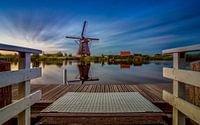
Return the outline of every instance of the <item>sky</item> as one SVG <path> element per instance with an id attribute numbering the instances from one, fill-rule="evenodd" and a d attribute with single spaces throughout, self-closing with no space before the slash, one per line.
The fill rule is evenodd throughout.
<path id="1" fill-rule="evenodd" d="M 7 0 L 1 0 L 0 9 L 0 43 L 15 45 L 40 49 L 47 53 L 62 51 L 62 52 L 76 54 L 78 49 L 78 46 L 74 40 L 65 38 L 66 35 L 73 36 L 80 36 L 83 23 L 86 19 L 87 23 L 85 36 L 99 38 L 99 41 L 94 41 L 89 44 L 92 55 L 111 54 L 119 54 L 120 51 L 130 51 L 134 53 L 152 54 L 159 53 L 164 49 L 199 44 L 200 42 L 200 0 L 83 0 Z"/>

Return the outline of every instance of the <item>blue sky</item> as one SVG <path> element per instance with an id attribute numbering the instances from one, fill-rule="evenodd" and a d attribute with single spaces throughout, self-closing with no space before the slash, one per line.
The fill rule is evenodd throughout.
<path id="1" fill-rule="evenodd" d="M 111 54 L 117 54 L 121 51 L 125 50 L 147 54 L 161 53 L 161 50 L 169 48 L 179 47 L 189 45 L 200 44 L 200 0 L 121 0 L 83 0 L 58 0 L 2 0 L 0 6 L 0 43 L 4 43 L 29 47 L 37 48 L 47 52 L 52 52 L 61 51 L 75 54 L 78 49 L 78 45 L 72 40 L 64 38 L 67 35 L 80 36 L 82 26 L 84 19 L 88 21 L 86 36 L 91 37 L 96 37 L 100 39 L 99 41 L 95 41 L 90 44 L 92 55 Z"/>

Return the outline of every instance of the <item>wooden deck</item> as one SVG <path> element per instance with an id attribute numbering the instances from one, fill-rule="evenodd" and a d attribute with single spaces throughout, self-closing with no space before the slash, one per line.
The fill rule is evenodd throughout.
<path id="1" fill-rule="evenodd" d="M 42 98 L 40 102 L 52 103 L 53 102 L 63 95 L 68 92 L 140 92 L 143 96 L 149 100 L 154 103 L 159 102 L 163 102 L 162 97 L 162 91 L 163 89 L 171 92 L 172 88 L 172 85 L 163 83 L 164 84 L 159 83 L 161 84 L 147 84 L 129 85 L 124 84 L 116 85 L 112 84 L 108 85 L 101 85 L 81 84 L 77 85 L 73 84 L 69 85 L 57 84 L 48 84 L 50 85 L 42 84 L 35 84 L 31 85 L 31 91 L 33 92 L 38 90 L 42 90 Z M 13 98 L 15 99 L 17 96 L 17 87 L 14 87 L 13 92 Z"/>
<path id="2" fill-rule="evenodd" d="M 69 85 L 57 84 L 33 84 L 31 87 L 31 91 L 33 92 L 38 90 L 42 90 L 42 99 L 34 105 L 32 107 L 32 117 L 37 119 L 38 121 L 38 117 L 44 124 L 66 124 L 65 122 L 61 123 L 62 119 L 63 120 L 68 123 L 70 121 L 74 121 L 74 123 L 78 119 L 79 123 L 83 122 L 83 124 L 94 124 L 94 122 L 90 123 L 91 119 L 95 119 L 96 121 L 97 122 L 102 123 L 101 118 L 111 120 L 118 119 L 119 124 L 123 122 L 122 121 L 126 123 L 129 121 L 131 124 L 134 121 L 139 124 L 139 121 L 143 121 L 145 118 L 149 119 L 149 124 L 156 119 L 159 119 L 163 120 L 163 115 L 166 116 L 170 116 L 171 112 L 171 107 L 166 103 L 162 100 L 162 91 L 163 89 L 169 91 L 173 90 L 172 89 L 172 84 L 158 83 L 160 84 L 144 84 L 130 85 L 122 84 L 118 85 L 112 84 L 103 85 L 85 84 L 73 84 Z M 164 114 L 162 113 L 142 113 L 132 114 L 128 113 L 124 114 L 101 114 L 95 115 L 94 114 L 86 115 L 91 117 L 87 117 L 83 112 L 82 114 L 58 113 L 56 115 L 59 116 L 55 119 L 52 119 L 52 114 L 51 113 L 45 114 L 43 112 L 42 116 L 40 112 L 42 110 L 51 104 L 56 100 L 68 92 L 138 92 L 162 110 L 163 110 Z M 17 96 L 17 87 L 13 87 L 13 98 L 15 99 Z M 85 119 L 86 122 L 80 121 L 80 119 Z M 162 121 L 158 120 L 157 121 L 156 123 L 160 123 Z M 112 123 L 114 124 L 118 123 L 116 121 Z M 133 116 L 137 116 L 137 118 L 133 118 Z M 57 119 L 57 122 L 53 122 L 54 120 L 56 121 Z M 110 122 L 106 122 L 104 123 L 109 123 Z M 53 116 L 55 117 L 55 113 Z M 67 117 L 67 121 L 65 117 Z M 119 119 L 120 117 L 121 121 Z M 109 117 L 111 118 L 106 118 Z"/>

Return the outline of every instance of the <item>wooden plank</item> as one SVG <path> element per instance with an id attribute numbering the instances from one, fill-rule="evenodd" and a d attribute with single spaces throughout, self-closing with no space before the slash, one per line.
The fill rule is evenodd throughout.
<path id="1" fill-rule="evenodd" d="M 41 68 L 34 68 L 32 69 L 23 69 L 15 71 L 10 71 L 0 72 L 0 87 L 4 87 L 6 86 L 15 84 L 21 82 L 33 79 L 41 76 Z"/>
<path id="2" fill-rule="evenodd" d="M 167 91 L 163 91 L 163 99 L 174 107 L 176 108 L 184 114 L 199 124 L 200 124 L 200 109 L 199 107 L 192 104 L 180 98 L 174 96 L 168 92 Z"/>
<path id="3" fill-rule="evenodd" d="M 28 108 L 41 98 L 41 94 L 42 95 L 40 90 L 38 91 L 37 91 L 13 103 L 0 109 L 0 124 L 2 124 L 18 114 L 19 113 Z"/>
<path id="4" fill-rule="evenodd" d="M 184 47 L 175 48 L 171 49 L 163 50 L 162 53 L 165 54 L 177 53 L 182 52 L 186 52 L 195 51 L 199 51 L 200 49 L 200 44 L 196 45 L 195 45 Z"/>
<path id="5" fill-rule="evenodd" d="M 43 52 L 40 50 L 29 48 L 22 47 L 10 45 L 2 44 L 0 42 L 0 50 L 13 51 L 19 52 L 30 53 L 40 54 Z"/>
<path id="6" fill-rule="evenodd" d="M 173 79 L 181 82 L 187 83 L 187 84 L 195 86 L 200 87 L 200 72 L 194 71 L 185 70 L 181 70 L 170 68 L 163 68 L 163 76 L 167 78 Z"/>

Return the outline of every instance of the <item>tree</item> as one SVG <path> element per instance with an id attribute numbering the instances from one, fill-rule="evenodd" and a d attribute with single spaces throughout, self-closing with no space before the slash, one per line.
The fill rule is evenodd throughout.
<path id="1" fill-rule="evenodd" d="M 67 55 L 70 57 L 72 57 L 72 54 Z"/>
<path id="2" fill-rule="evenodd" d="M 61 52 L 57 52 L 56 55 L 58 57 L 62 57 L 63 55 L 63 53 Z"/>

